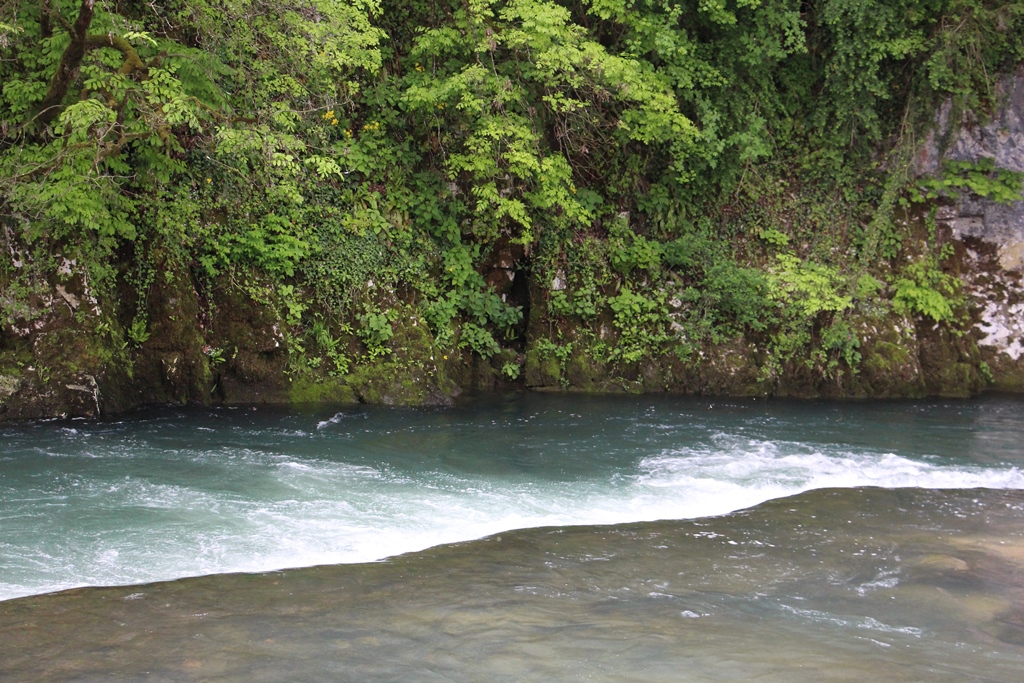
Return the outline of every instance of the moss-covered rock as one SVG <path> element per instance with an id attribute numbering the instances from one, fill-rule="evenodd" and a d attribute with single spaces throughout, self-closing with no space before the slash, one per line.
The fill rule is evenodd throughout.
<path id="1" fill-rule="evenodd" d="M 700 353 L 697 359 L 700 376 L 700 393 L 708 395 L 739 396 L 757 396 L 767 394 L 767 388 L 760 383 L 760 370 L 756 362 L 754 348 L 740 336 L 718 346 L 713 346 Z"/>
<path id="2" fill-rule="evenodd" d="M 439 390 L 434 378 L 424 367 L 412 366 L 392 360 L 357 366 L 346 378 L 347 384 L 359 401 L 366 403 L 390 405 L 418 405 L 447 404 L 451 402 L 451 396 Z"/>
<path id="3" fill-rule="evenodd" d="M 144 335 L 129 330 L 137 304 L 129 297 L 105 310 L 100 302 L 93 303 L 83 281 L 65 277 L 27 324 L 0 334 L 0 414 L 4 418 L 93 415 L 150 403 L 373 403 L 395 405 L 449 404 L 459 393 L 521 386 L 548 391 L 619 392 L 665 392 L 737 396 L 777 395 L 807 397 L 905 397 L 970 395 L 985 388 L 985 362 L 997 387 L 1024 388 L 1024 373 L 1014 361 L 1004 373 L 1003 358 L 977 346 L 975 337 L 954 333 L 927 320 L 915 320 L 884 307 L 848 320 L 860 343 L 861 361 L 856 369 L 842 365 L 827 372 L 799 358 L 774 366 L 767 341 L 740 336 L 677 353 L 671 337 L 637 361 L 614 360 L 619 331 L 607 315 L 586 319 L 549 319 L 535 306 L 520 340 L 502 340 L 504 347 L 488 359 L 465 348 L 441 347 L 415 307 L 394 297 L 373 304 L 387 316 L 393 335 L 370 347 L 363 331 L 310 303 L 300 320 L 274 299 L 272 288 L 251 284 L 242 289 L 225 277 L 201 288 L 186 274 L 160 273 L 150 291 Z M 331 319 L 328 341 L 311 330 Z"/>
<path id="4" fill-rule="evenodd" d="M 548 345 L 528 342 L 525 356 L 524 373 L 526 386 L 532 388 L 557 387 L 561 385 L 562 374 L 561 369 L 561 362 Z"/>
<path id="5" fill-rule="evenodd" d="M 857 321 L 857 329 L 861 344 L 862 359 L 859 368 L 855 395 L 862 397 L 898 398 L 922 397 L 926 391 L 920 361 L 916 329 L 912 320 L 902 315 L 891 315 L 866 317 Z"/>
<path id="6" fill-rule="evenodd" d="M 278 311 L 268 302 L 260 303 L 225 278 L 220 278 L 213 286 L 206 336 L 200 349 L 210 367 L 215 383 L 214 395 L 217 401 L 229 403 L 288 403 L 291 399 L 291 383 L 287 380 L 288 346 Z"/>
<path id="7" fill-rule="evenodd" d="M 204 351 L 207 346 L 204 321 L 205 315 L 200 299 L 190 275 L 166 268 L 154 281 L 147 303 L 147 337 L 133 352 L 133 373 L 137 380 L 130 383 L 134 404 L 163 403 L 204 405 L 211 402 L 214 385 L 214 378 L 208 358 Z"/>
<path id="8" fill-rule="evenodd" d="M 981 358 L 986 371 L 981 374 L 988 384 L 986 388 L 997 391 L 1016 393 L 1024 393 L 1024 362 L 1020 362 L 1020 357 L 1016 358 L 1003 351 L 993 348 L 983 348 Z"/>
<path id="9" fill-rule="evenodd" d="M 289 388 L 288 402 L 294 404 L 311 404 L 318 403 L 349 404 L 358 402 L 358 397 L 347 381 L 341 378 L 303 377 L 292 378 Z"/>
<path id="10" fill-rule="evenodd" d="M 588 392 L 607 391 L 608 375 L 607 368 L 598 359 L 591 348 L 581 345 L 575 347 L 566 364 L 566 379 L 570 387 Z"/>
<path id="11" fill-rule="evenodd" d="M 933 325 L 925 321 L 921 321 L 918 326 L 918 334 L 922 372 L 925 390 L 928 395 L 948 397 L 963 397 L 975 395 L 988 385 L 980 370 L 981 357 L 977 346 L 967 335 L 957 335 L 942 327 Z"/>

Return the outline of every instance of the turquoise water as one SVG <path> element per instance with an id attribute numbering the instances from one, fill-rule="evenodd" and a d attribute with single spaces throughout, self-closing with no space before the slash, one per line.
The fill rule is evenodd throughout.
<path id="1" fill-rule="evenodd" d="M 442 409 L 351 408 L 314 412 L 239 409 L 151 411 L 109 420 L 36 423 L 0 429 L 0 680 L 26 683 L 364 681 L 768 681 L 1019 682 L 1024 659 L 1024 402 L 1004 399 L 921 403 L 802 403 L 661 398 L 509 395 Z"/>
<path id="2" fill-rule="evenodd" d="M 318 412 L 284 412 L 267 409 L 161 410 L 108 420 L 40 423 L 0 429 L 0 600 L 78 586 L 130 584 L 209 574 L 367 561 L 518 528 L 622 523 L 719 515 L 806 490 L 829 487 L 1024 488 L 1024 403 L 1008 400 L 932 403 L 830 404 L 654 398 L 515 395 L 483 399 L 451 409 L 350 408 Z"/>

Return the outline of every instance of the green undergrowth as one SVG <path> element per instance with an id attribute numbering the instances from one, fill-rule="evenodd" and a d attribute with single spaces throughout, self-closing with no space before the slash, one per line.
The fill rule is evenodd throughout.
<path id="1" fill-rule="evenodd" d="M 199 301 L 193 324 L 213 375 L 229 372 L 238 351 L 215 340 L 215 288 L 225 282 L 273 315 L 297 401 L 349 395 L 384 400 L 376 367 L 434 388 L 403 392 L 418 397 L 447 385 L 437 360 L 471 359 L 503 382 L 634 386 L 650 361 L 698 364 L 709 350 L 742 342 L 765 388 L 796 371 L 829 382 L 858 371 L 862 349 L 857 320 L 907 314 L 954 329 L 963 326 L 963 305 L 937 235 L 923 237 L 934 205 L 967 194 L 1005 202 L 1019 197 L 1021 177 L 986 161 L 948 163 L 935 177 L 910 177 L 914 143 L 942 102 L 983 117 L 997 105 L 994 81 L 1024 58 L 1024 3 L 989 0 L 637 0 L 472 0 L 414 1 L 238 0 L 158 3 L 6 0 L 0 4 L 0 305 L 5 349 L 46 311 L 39 303 L 63 282 L 107 309 L 94 323 L 123 364 L 156 343 L 153 295 L 161 272 L 181 279 L 181 291 Z"/>

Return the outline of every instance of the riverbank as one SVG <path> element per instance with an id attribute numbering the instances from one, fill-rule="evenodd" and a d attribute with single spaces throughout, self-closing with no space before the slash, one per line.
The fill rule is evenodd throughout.
<path id="1" fill-rule="evenodd" d="M 591 318 L 552 314 L 552 298 L 567 291 L 524 275 L 516 295 L 525 315 L 515 334 L 489 358 L 459 343 L 458 331 L 446 341 L 433 331 L 418 306 L 393 300 L 386 312 L 387 339 L 376 344 L 357 333 L 320 332 L 321 339 L 311 338 L 307 325 L 291 323 L 276 302 L 258 302 L 226 278 L 215 280 L 203 293 L 186 272 L 157 278 L 151 292 L 146 337 L 133 343 L 110 331 L 120 302 L 91 298 L 83 276 L 70 275 L 39 299 L 24 328 L 7 334 L 0 356 L 0 420 L 86 416 L 116 413 L 146 405 L 200 405 L 326 403 L 362 403 L 396 405 L 444 405 L 463 393 L 524 388 L 548 392 L 667 393 L 714 396 L 767 396 L 813 398 L 909 398 L 970 396 L 989 391 L 1018 393 L 1024 390 L 1024 365 L 1020 311 L 1024 297 L 1019 264 L 1004 267 L 1005 255 L 1016 243 L 955 234 L 951 221 L 938 222 L 940 242 L 949 252 L 941 270 L 955 280 L 960 303 L 954 318 L 940 322 L 875 300 L 862 302 L 846 318 L 846 346 L 809 348 L 783 359 L 769 335 L 750 331 L 684 346 L 685 330 L 640 319 L 634 329 L 624 329 L 610 308 Z M 614 356 L 635 334 L 664 334 L 671 333 L 635 359 Z M 305 314 L 317 321 L 323 315 L 311 307 Z M 678 291 L 666 291 L 664 298 L 680 296 Z"/>
<path id="2" fill-rule="evenodd" d="M 68 0 L 58 10 L 16 1 L 0 17 L 0 179 L 0 420 L 110 414 L 150 404 L 335 403 L 441 405 L 464 393 L 513 387 L 549 391 L 874 398 L 953 396 L 1024 389 L 1024 10 L 1005 0 L 965 0 L 904 9 L 885 2 L 682 3 L 673 8 L 537 0 L 485 0 L 482 5 L 341 5 L 314 0 L 315 10 L 232 0 L 214 8 L 206 3 L 104 5 Z"/>

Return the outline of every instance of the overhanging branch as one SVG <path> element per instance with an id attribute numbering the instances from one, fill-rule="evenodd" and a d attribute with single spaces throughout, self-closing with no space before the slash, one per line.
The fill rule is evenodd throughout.
<path id="1" fill-rule="evenodd" d="M 142 61 L 134 47 L 124 38 L 110 34 L 88 36 L 85 41 L 86 50 L 108 47 L 118 50 L 123 56 L 125 60 L 118 72 L 124 75 L 129 75 L 135 71 L 140 71 L 145 75 L 148 71 L 146 64 Z"/>
<path id="2" fill-rule="evenodd" d="M 68 30 L 71 37 L 71 42 L 62 55 L 57 70 L 52 78 L 47 92 L 39 106 L 39 111 L 35 120 L 42 127 L 48 125 L 60 114 L 65 96 L 76 78 L 84 56 L 89 50 L 109 47 L 117 50 L 125 57 L 119 73 L 126 76 L 138 72 L 145 77 L 148 73 L 148 67 L 142 60 L 133 46 L 124 38 L 110 34 L 89 35 L 88 30 L 92 22 L 95 0 L 82 0 L 77 18 L 74 24 L 70 24 L 47 3 L 43 6 L 45 15 L 53 18 Z"/>
<path id="3" fill-rule="evenodd" d="M 71 42 L 65 50 L 45 96 L 39 106 L 39 113 L 36 119 L 41 126 L 46 126 L 59 115 L 62 103 L 67 92 L 76 77 L 86 50 L 87 34 L 93 18 L 95 0 L 82 0 L 77 18 L 71 29 Z"/>

